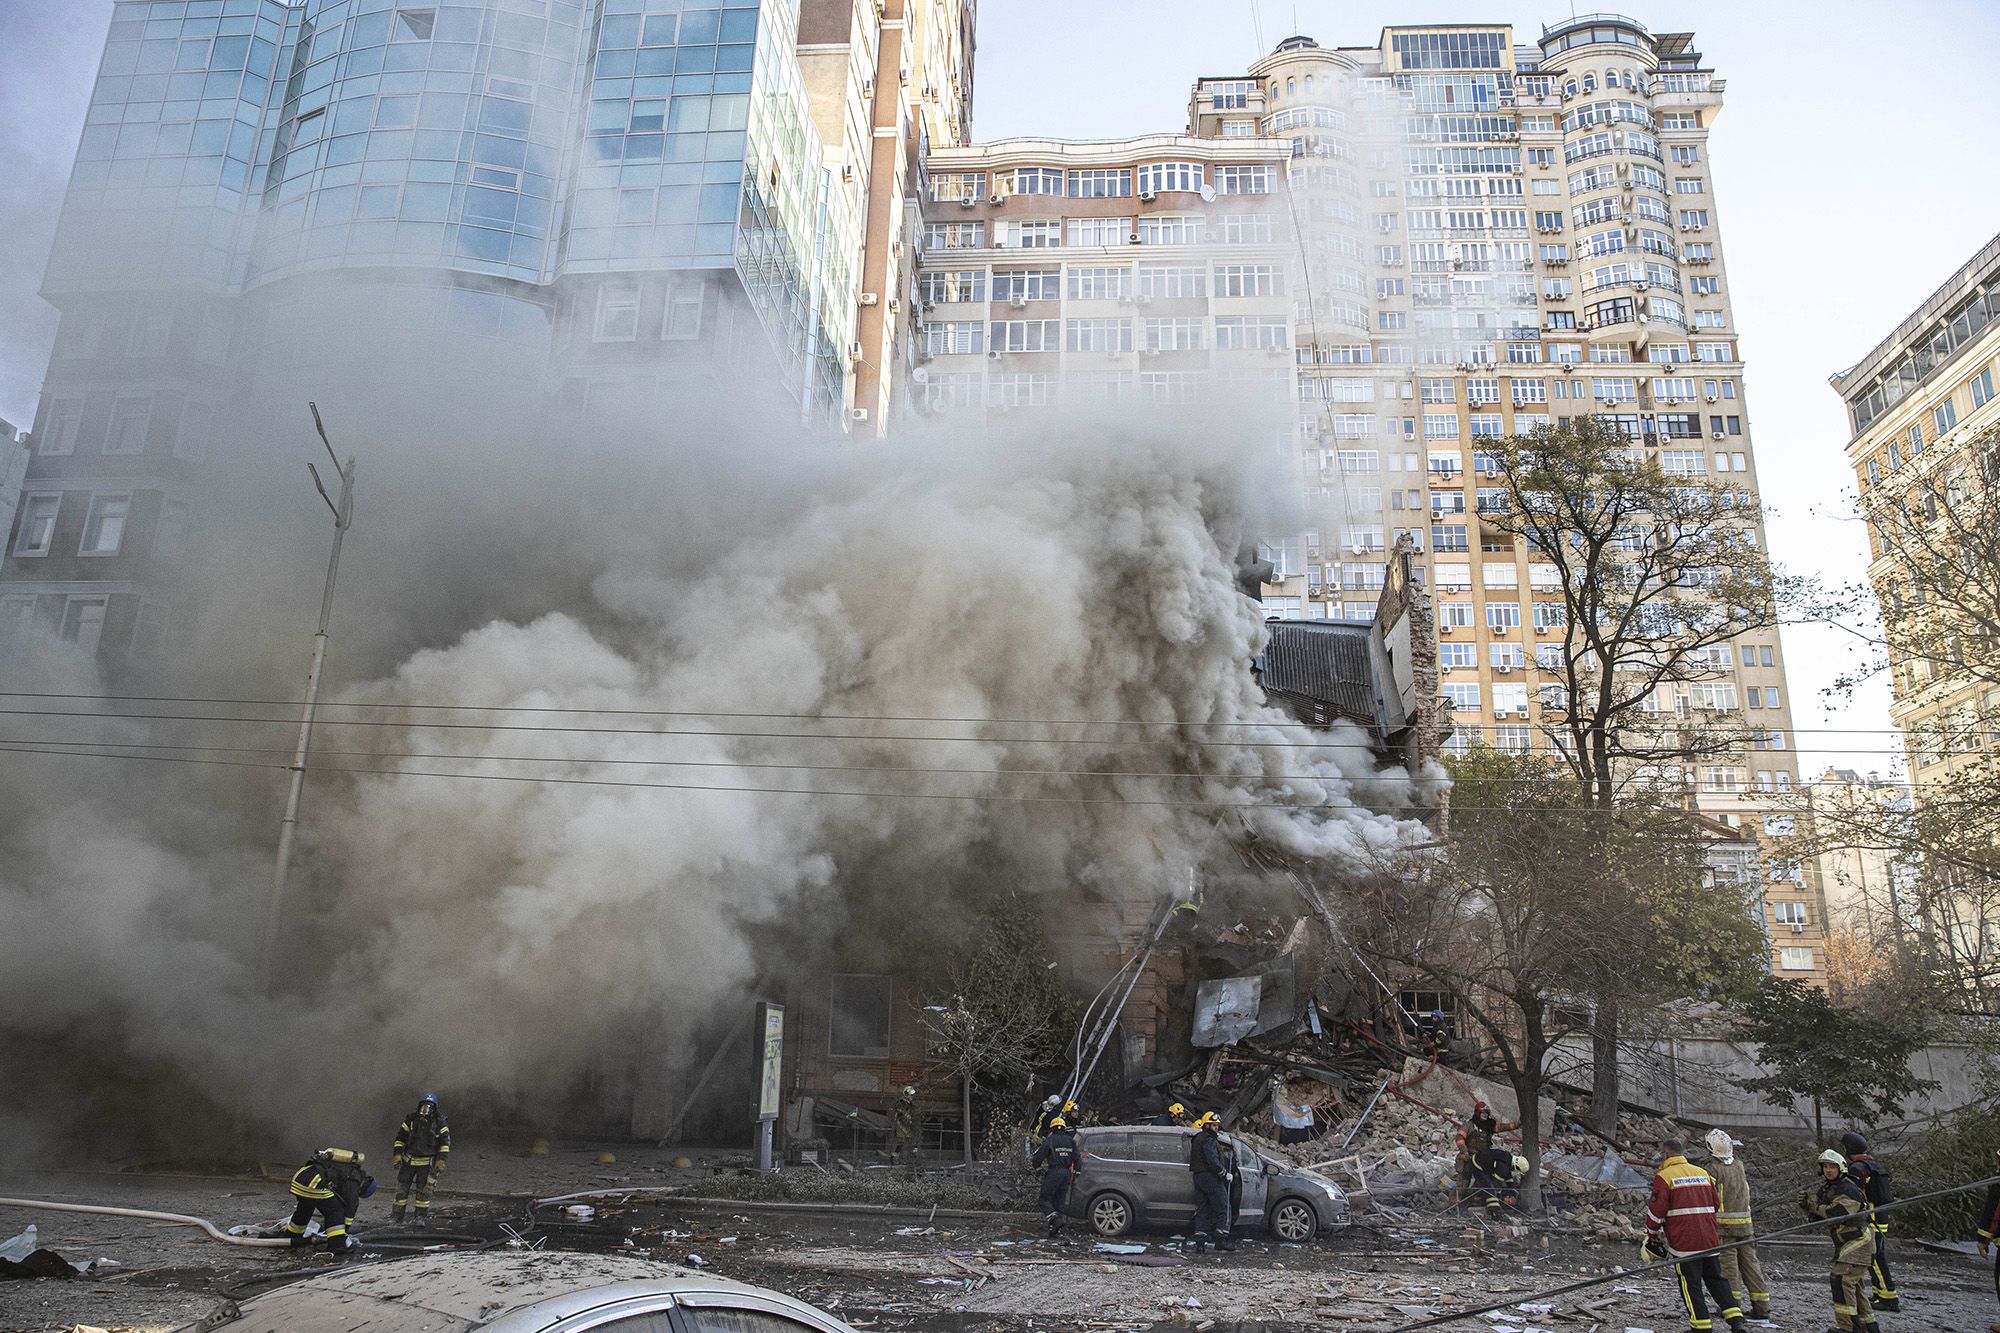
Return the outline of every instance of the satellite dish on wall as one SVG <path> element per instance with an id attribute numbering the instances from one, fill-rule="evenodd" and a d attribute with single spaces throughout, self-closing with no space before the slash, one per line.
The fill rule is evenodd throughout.
<path id="1" fill-rule="evenodd" d="M 1217 193 L 1212 185 L 1205 183 L 1200 187 L 1199 194 L 1203 201 L 1213 203 L 1217 197 Z"/>
<path id="2" fill-rule="evenodd" d="M 921 385 L 928 383 L 929 373 L 924 367 L 912 368 L 910 376 L 913 383 Z"/>

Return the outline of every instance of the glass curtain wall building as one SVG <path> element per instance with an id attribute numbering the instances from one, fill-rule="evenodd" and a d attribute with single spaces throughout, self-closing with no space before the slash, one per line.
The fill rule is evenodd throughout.
<path id="1" fill-rule="evenodd" d="M 498 396 L 555 418 L 676 383 L 751 396 L 812 423 L 845 422 L 865 218 L 816 131 L 798 52 L 798 0 L 305 0 L 121 0 L 116 6 L 43 291 L 63 316 L 35 424 L 44 446 L 28 467 L 37 531 L 10 533 L 0 574 L 10 621 L 43 628 L 116 660 L 143 643 L 175 601 L 173 560 L 199 507 L 210 441 L 267 371 L 301 355 L 353 361 L 383 354 L 371 331 L 329 337 L 321 296 L 332 285 L 377 322 L 465 375 L 486 375 Z"/>

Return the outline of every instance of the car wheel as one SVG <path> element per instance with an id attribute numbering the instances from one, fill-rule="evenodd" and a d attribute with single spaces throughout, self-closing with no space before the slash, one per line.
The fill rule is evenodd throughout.
<path id="1" fill-rule="evenodd" d="M 1088 1217 L 1093 1230 L 1101 1236 L 1116 1237 L 1129 1231 L 1133 1222 L 1133 1210 L 1130 1202 L 1124 1195 L 1107 1191 L 1092 1198 L 1088 1206 Z"/>
<path id="2" fill-rule="evenodd" d="M 1289 1243 L 1304 1243 L 1312 1240 L 1318 1229 L 1317 1215 L 1309 1203 L 1296 1198 L 1286 1198 L 1278 1202 L 1271 1211 L 1270 1220 L 1271 1231 L 1278 1240 Z"/>

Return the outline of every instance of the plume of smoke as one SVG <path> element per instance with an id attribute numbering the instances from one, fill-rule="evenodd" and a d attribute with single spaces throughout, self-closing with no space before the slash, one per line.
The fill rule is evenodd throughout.
<path id="1" fill-rule="evenodd" d="M 377 707 L 331 710 L 321 731 L 279 987 L 267 994 L 251 954 L 266 887 L 280 773 L 41 757 L 8 765 L 0 795 L 23 815 L 0 830 L 0 1037 L 49 1050 L 176 1071 L 196 1089 L 308 1142 L 372 1130 L 416 1085 L 473 1088 L 530 1113 L 551 1114 L 574 1075 L 631 1061 L 638 1040 L 675 1058 L 696 1024 L 776 962 L 758 943 L 769 929 L 803 918 L 854 953 L 885 917 L 941 926 L 983 891 L 1152 897 L 1201 860 L 1221 811 L 1297 854 L 1361 866 L 1421 829 L 1394 812 L 1428 795 L 1406 775 L 1373 773 L 1358 730 L 1306 744 L 1262 698 L 1247 669 L 1263 637 L 1258 608 L 1237 591 L 1233 553 L 1258 518 L 1269 423 L 1239 404 L 1171 417 L 1055 418 L 1019 428 L 831 448 L 699 402 L 655 402 L 560 451 L 471 392 L 397 370 L 396 344 L 379 325 L 351 363 L 315 366 L 313 386 L 341 445 L 363 453 L 360 515 L 343 569 L 331 697 Z M 301 520 L 317 502 L 268 435 L 236 451 L 203 572 L 210 589 L 195 659 L 170 676 L 196 693 L 257 697 L 297 676 L 322 547 Z M 288 727 L 196 729 L 199 743 L 270 749 L 244 760 L 281 764 Z M 115 740 L 187 743 L 183 725 L 121 723 Z M 269 421 L 298 416 L 299 385 L 269 375 Z"/>

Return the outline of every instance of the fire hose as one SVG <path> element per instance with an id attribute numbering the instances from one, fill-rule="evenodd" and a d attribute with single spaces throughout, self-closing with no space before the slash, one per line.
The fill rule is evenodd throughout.
<path id="1" fill-rule="evenodd" d="M 289 1247 L 291 1242 L 286 1237 L 268 1238 L 232 1235 L 202 1217 L 148 1210 L 77 1204 L 7 1197 L 0 1197 L 0 1206 L 125 1217 L 195 1226 L 205 1231 L 212 1239 L 231 1245 L 262 1248 Z"/>
<path id="2" fill-rule="evenodd" d="M 1824 1229 L 1829 1225 L 1827 1218 L 1816 1220 L 1718 1245 L 1711 1248 L 1576 1282 L 1490 1305 L 1437 1316 L 1398 1326 L 1389 1333 L 1410 1333 L 1510 1309 L 1516 1305 L 1544 1303 L 1550 1298 L 1614 1282 L 1625 1281 L 1645 1273 L 1677 1268 L 1682 1263 L 1719 1255 L 1727 1251 L 1788 1235 Z M 1858 1221 L 1915 1204 L 2000 1183 L 2000 1176 L 1992 1176 L 1975 1181 L 1902 1199 L 1843 1215 L 1840 1222 Z"/>

